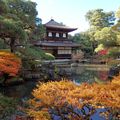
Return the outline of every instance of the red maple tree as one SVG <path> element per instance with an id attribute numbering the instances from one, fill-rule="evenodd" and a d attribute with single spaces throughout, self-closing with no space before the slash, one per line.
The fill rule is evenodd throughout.
<path id="1" fill-rule="evenodd" d="M 9 75 L 10 76 L 16 76 L 18 73 L 21 67 L 21 59 L 14 54 L 13 53 L 4 51 L 0 51 L 0 70 L 1 74 L 4 73 Z"/>

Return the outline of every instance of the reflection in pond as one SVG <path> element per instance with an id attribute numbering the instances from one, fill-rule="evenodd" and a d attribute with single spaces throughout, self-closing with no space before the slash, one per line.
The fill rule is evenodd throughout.
<path id="1" fill-rule="evenodd" d="M 95 73 L 95 72 L 87 70 L 86 70 L 80 74 L 74 74 L 72 75 L 72 79 L 75 83 L 79 84 L 83 82 L 92 83 L 94 82 L 94 78 L 96 74 Z"/>
<path id="2" fill-rule="evenodd" d="M 26 83 L 22 84 L 16 86 L 12 86 L 0 88 L 0 92 L 1 92 L 5 95 L 10 96 L 8 97 L 21 98 L 27 98 L 31 97 L 31 93 L 32 91 L 36 86 L 36 82 L 31 81 L 27 81 L 29 82 L 24 82 Z"/>
<path id="3" fill-rule="evenodd" d="M 106 82 L 108 75 L 108 70 L 101 71 L 103 70 L 96 68 L 90 68 L 82 66 L 81 67 L 77 66 L 79 67 L 71 67 L 73 68 L 67 67 L 62 67 L 62 69 L 63 69 L 67 72 L 71 73 L 70 75 L 70 79 L 73 80 L 74 83 L 77 84 L 81 84 L 82 82 L 93 83 L 93 82 L 102 83 Z M 24 82 L 26 83 L 16 86 L 11 86 L 4 88 L 0 88 L 0 92 L 1 92 L 5 95 L 17 98 L 29 98 L 31 95 L 32 90 L 36 87 L 37 82 L 31 81 L 27 82 Z"/>
<path id="4" fill-rule="evenodd" d="M 91 83 L 95 82 L 100 83 L 106 83 L 104 82 L 108 81 L 108 69 L 104 69 L 96 67 L 91 68 L 85 67 L 81 66 L 83 67 L 75 67 L 71 69 L 72 73 L 71 79 L 72 79 L 74 83 L 79 84 L 83 82 Z"/>

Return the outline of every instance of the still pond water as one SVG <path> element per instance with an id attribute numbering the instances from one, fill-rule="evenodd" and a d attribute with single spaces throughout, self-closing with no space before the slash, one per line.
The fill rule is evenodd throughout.
<path id="1" fill-rule="evenodd" d="M 79 85 L 80 84 L 83 82 L 94 83 L 92 82 L 103 83 L 107 81 L 108 74 L 108 70 L 109 70 L 108 66 L 104 65 L 106 66 L 101 65 L 97 66 L 96 65 L 92 66 L 87 66 L 83 65 L 81 66 L 82 65 L 75 67 L 66 66 L 60 68 L 64 69 L 66 72 L 70 73 L 70 78 L 74 83 Z M 25 99 L 23 98 L 29 98 L 31 95 L 32 90 L 36 87 L 37 82 L 32 81 L 28 81 L 23 84 L 15 86 L 10 86 L 6 88 L 8 89 L 4 88 L 1 88 L 0 91 L 1 92 L 5 95 L 9 96 L 10 97 L 21 98 Z"/>

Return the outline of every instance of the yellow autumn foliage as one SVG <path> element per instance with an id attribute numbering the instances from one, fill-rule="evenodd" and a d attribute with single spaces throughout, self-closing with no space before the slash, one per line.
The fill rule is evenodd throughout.
<path id="1" fill-rule="evenodd" d="M 61 109 L 65 104 L 66 103 L 73 106 L 81 109 L 84 105 L 88 104 L 96 108 L 103 107 L 107 107 L 113 109 L 120 109 L 120 75 L 116 77 L 112 80 L 112 81 L 105 84 L 101 84 L 93 83 L 94 84 L 82 83 L 80 86 L 76 85 L 71 81 L 63 80 L 65 81 L 56 82 L 40 83 L 38 84 L 36 89 L 34 90 L 32 94 L 33 94 L 34 98 L 29 101 L 30 105 L 32 106 L 30 110 L 29 108 L 28 114 L 36 118 L 36 120 L 38 119 L 41 120 L 49 120 L 50 118 L 49 109 L 52 108 L 56 108 Z M 72 120 L 72 118 L 70 119 Z"/>

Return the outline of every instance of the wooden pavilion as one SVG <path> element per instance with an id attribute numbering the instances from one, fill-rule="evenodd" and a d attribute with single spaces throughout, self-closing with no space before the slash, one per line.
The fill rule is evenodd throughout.
<path id="1" fill-rule="evenodd" d="M 44 49 L 46 53 L 47 52 L 50 53 L 55 56 L 56 59 L 71 59 L 72 55 L 72 54 L 76 49 L 76 48 L 80 47 L 80 45 L 76 43 L 75 43 L 71 40 L 68 38 L 68 33 L 73 31 L 77 29 L 78 28 L 71 28 L 55 21 L 52 18 L 50 21 L 45 24 L 44 25 L 46 29 L 46 35 L 44 39 L 35 43 L 35 46 L 41 47 L 43 51 Z"/>

